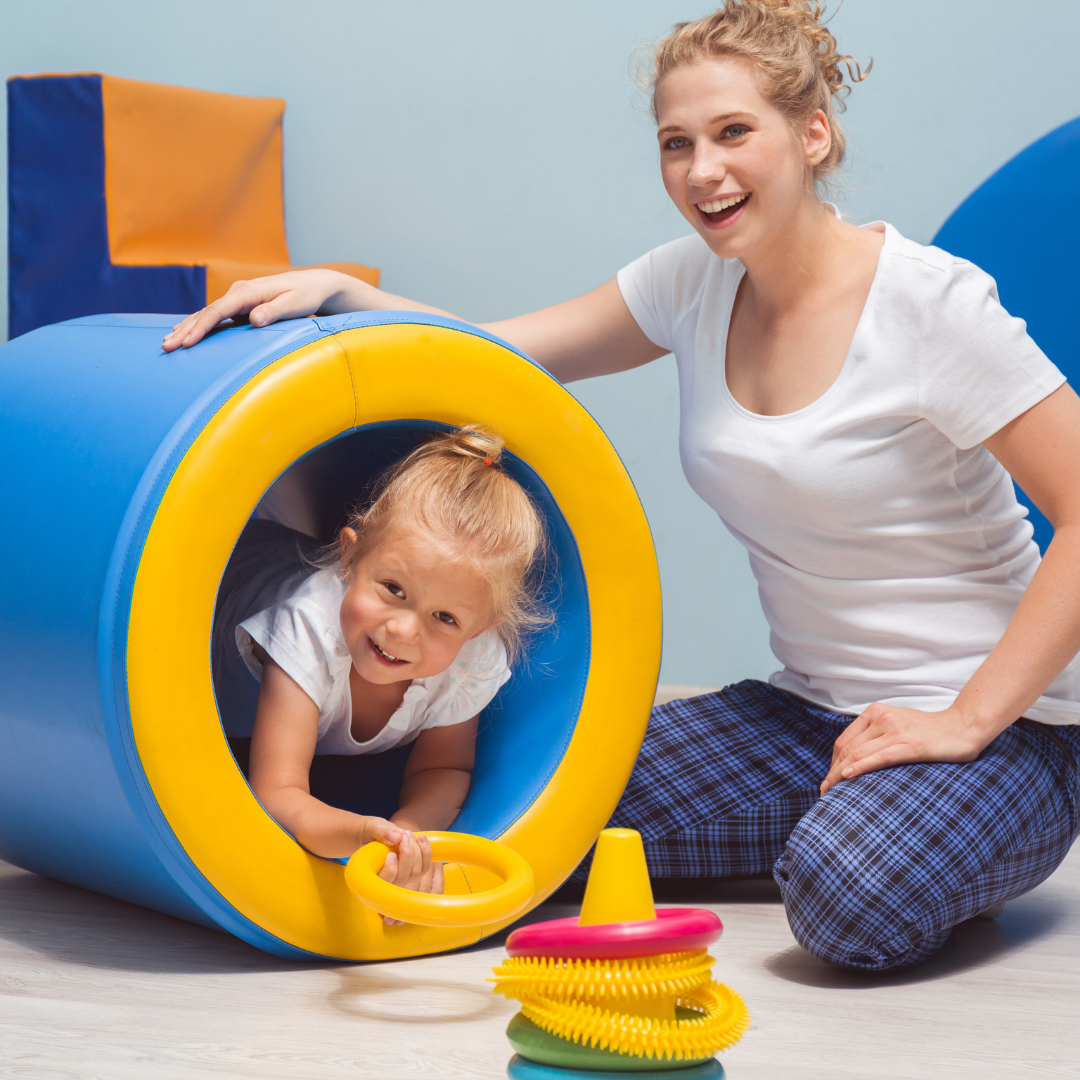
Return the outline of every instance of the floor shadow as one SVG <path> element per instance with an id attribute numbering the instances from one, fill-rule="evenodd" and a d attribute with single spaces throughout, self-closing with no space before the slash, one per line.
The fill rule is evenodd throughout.
<path id="1" fill-rule="evenodd" d="M 1050 934 L 1066 919 L 1068 913 L 1064 908 L 1045 902 L 1026 904 L 1014 900 L 997 920 L 972 919 L 956 926 L 940 951 L 918 967 L 890 974 L 863 973 L 845 970 L 816 959 L 799 946 L 793 946 L 768 958 L 764 965 L 771 974 L 790 982 L 826 989 L 845 989 L 930 982 L 991 964 L 1008 954 L 1017 951 Z"/>
<path id="2" fill-rule="evenodd" d="M 674 906 L 701 904 L 781 903 L 780 889 L 770 874 L 751 877 L 725 878 L 652 878 L 651 882 L 654 900 L 658 904 Z M 572 883 L 565 885 L 554 893 L 548 903 L 580 905 L 584 895 L 584 884 Z"/>
<path id="3" fill-rule="evenodd" d="M 741 878 L 693 879 L 652 879 L 654 900 L 658 904 L 676 906 L 702 904 L 744 904 L 783 903 L 779 887 L 771 875 Z"/>
<path id="4" fill-rule="evenodd" d="M 483 1019 L 506 1011 L 501 999 L 492 994 L 490 986 L 420 977 L 408 977 L 400 966 L 389 970 L 386 965 L 372 966 L 353 966 L 340 972 L 340 986 L 327 998 L 333 1007 L 351 1017 L 398 1025 L 453 1023 Z"/>
<path id="5" fill-rule="evenodd" d="M 223 931 L 211 929 L 25 871 L 4 867 L 0 875 L 0 939 L 64 962 L 108 970 L 169 974 L 268 972 L 341 966 L 339 962 L 298 962 L 272 956 Z"/>

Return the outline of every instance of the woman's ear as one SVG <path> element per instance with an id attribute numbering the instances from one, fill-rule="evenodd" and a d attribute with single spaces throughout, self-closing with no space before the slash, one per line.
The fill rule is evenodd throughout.
<path id="1" fill-rule="evenodd" d="M 803 148 L 807 164 L 811 167 L 818 165 L 828 154 L 831 148 L 831 131 L 827 116 L 822 110 L 817 110 L 807 124 L 803 134 Z"/>
<path id="2" fill-rule="evenodd" d="M 341 530 L 339 537 L 341 560 L 342 564 L 347 567 L 349 563 L 349 553 L 358 540 L 357 532 L 350 527 L 346 527 Z"/>

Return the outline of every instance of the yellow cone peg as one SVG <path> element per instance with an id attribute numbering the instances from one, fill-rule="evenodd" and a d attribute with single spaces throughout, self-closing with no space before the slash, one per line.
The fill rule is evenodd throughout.
<path id="1" fill-rule="evenodd" d="M 579 918 L 579 925 L 583 926 L 655 919 L 656 915 L 641 836 L 635 829 L 604 829 L 599 836 Z"/>
<path id="2" fill-rule="evenodd" d="M 680 1068 L 708 1061 L 723 1074 L 712 1055 L 738 1042 L 749 1023 L 749 1014 L 739 994 L 712 980 L 713 957 L 705 950 L 721 936 L 722 924 L 714 913 L 697 908 L 655 909 L 641 838 L 634 830 L 608 829 L 600 833 L 579 919 L 570 918 L 523 927 L 511 934 L 506 944 L 511 957 L 494 969 L 495 992 L 519 1000 L 523 1006 L 508 1028 L 508 1037 L 520 1057 L 547 1067 L 632 1072 L 647 1068 Z"/>

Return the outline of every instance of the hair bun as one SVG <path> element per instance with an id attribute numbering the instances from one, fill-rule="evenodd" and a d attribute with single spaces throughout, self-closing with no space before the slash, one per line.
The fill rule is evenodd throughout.
<path id="1" fill-rule="evenodd" d="M 499 464 L 505 444 L 501 436 L 495 429 L 479 424 L 467 424 L 439 439 L 434 440 L 435 445 L 463 457 L 480 460 L 493 465 Z"/>

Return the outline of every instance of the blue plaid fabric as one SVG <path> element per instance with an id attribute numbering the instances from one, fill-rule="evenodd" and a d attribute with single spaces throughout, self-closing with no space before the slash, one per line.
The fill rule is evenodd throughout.
<path id="1" fill-rule="evenodd" d="M 1080 727 L 1050 727 L 1023 720 L 1011 726 L 971 764 L 936 763 L 896 766 L 840 783 L 821 798 L 817 791 L 830 763 L 833 742 L 853 718 L 825 710 L 759 681 L 743 681 L 711 695 L 672 702 L 654 709 L 639 760 L 610 824 L 640 830 L 652 876 L 683 878 L 740 876 L 772 872 L 781 889 L 790 925 L 799 943 L 818 958 L 849 968 L 880 972 L 915 966 L 941 947 L 953 926 L 993 904 L 1019 896 L 1044 880 L 1063 860 L 1080 827 Z"/>

